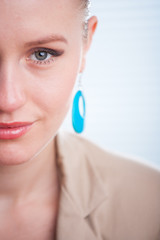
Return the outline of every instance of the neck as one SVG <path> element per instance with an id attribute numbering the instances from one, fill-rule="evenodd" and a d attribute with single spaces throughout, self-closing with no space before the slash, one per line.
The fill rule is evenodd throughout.
<path id="1" fill-rule="evenodd" d="M 42 196 L 46 197 L 46 195 L 52 194 L 53 196 L 56 191 L 58 187 L 56 163 L 55 155 L 55 145 L 52 140 L 47 146 L 40 154 L 33 159 L 23 164 L 16 166 L 0 166 L 0 195 L 10 200 L 17 201 L 15 202 L 22 201 L 28 199 L 33 199 L 39 196 L 42 198 Z"/>

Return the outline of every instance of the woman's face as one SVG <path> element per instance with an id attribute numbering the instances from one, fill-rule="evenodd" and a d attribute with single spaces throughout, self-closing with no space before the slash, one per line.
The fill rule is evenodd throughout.
<path id="1" fill-rule="evenodd" d="M 0 164 L 16 164 L 24 162 L 34 157 L 55 135 L 64 118 L 69 107 L 72 91 L 77 74 L 82 70 L 84 63 L 84 57 L 87 49 L 90 42 L 83 39 L 82 18 L 83 12 L 78 9 L 78 0 L 28 0 L 1 0 L 0 3 Z M 94 30 L 95 20 L 90 25 L 90 40 Z"/>

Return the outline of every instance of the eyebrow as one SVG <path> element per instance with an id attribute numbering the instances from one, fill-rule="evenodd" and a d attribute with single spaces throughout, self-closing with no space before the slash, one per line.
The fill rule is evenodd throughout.
<path id="1" fill-rule="evenodd" d="M 63 36 L 59 35 L 49 35 L 51 36 L 47 36 L 43 38 L 29 42 L 27 42 L 25 43 L 25 47 L 27 47 L 31 46 L 44 44 L 52 42 L 56 42 L 58 41 L 63 42 L 67 44 L 68 43 L 67 41 Z"/>

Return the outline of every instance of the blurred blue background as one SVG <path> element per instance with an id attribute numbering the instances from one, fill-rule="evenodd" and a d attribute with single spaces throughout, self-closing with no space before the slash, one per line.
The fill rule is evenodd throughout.
<path id="1" fill-rule="evenodd" d="M 129 156 L 134 157 L 160 167 L 160 1 L 158 0 L 92 0 L 91 14 L 98 15 L 99 23 L 93 43 L 87 58 L 87 65 L 83 77 L 84 95 L 85 93 L 87 104 L 87 117 L 85 133 L 83 135 L 108 150 Z M 73 131 L 71 125 L 70 111 L 62 127 L 65 130 Z"/>

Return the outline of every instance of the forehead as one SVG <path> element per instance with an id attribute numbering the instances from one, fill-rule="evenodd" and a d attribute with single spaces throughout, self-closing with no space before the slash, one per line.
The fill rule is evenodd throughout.
<path id="1" fill-rule="evenodd" d="M 0 36 L 7 34 L 13 34 L 13 31 L 15 36 L 23 35 L 23 33 L 26 38 L 26 33 L 31 34 L 35 34 L 40 32 L 49 31 L 55 32 L 60 31 L 69 32 L 73 28 L 76 30 L 78 22 L 80 22 L 80 17 L 78 13 L 78 4 L 79 0 L 0 0 Z"/>
<path id="2" fill-rule="evenodd" d="M 75 17 L 76 16 L 78 11 L 77 2 L 79 0 L 0 0 L 0 20 L 6 19 L 8 17 L 12 18 L 12 20 L 14 20 L 19 19 L 17 20 L 25 19 L 25 16 L 29 21 L 29 17 L 34 17 L 37 19 L 39 17 L 44 19 L 46 16 L 47 20 L 48 20 L 55 17 L 68 18 L 73 16 Z"/>
<path id="3" fill-rule="evenodd" d="M 75 6 L 80 2 L 82 1 L 80 0 L 28 0 L 30 1 L 22 0 L 0 0 L 0 6 L 6 6 L 7 8 L 10 7 L 19 7 L 17 6 L 24 7 L 33 6 L 39 4 L 39 5 L 44 4 L 47 6 L 56 6 L 58 5 L 62 7 L 65 6 L 67 8 L 69 6 Z"/>
<path id="4" fill-rule="evenodd" d="M 44 14 L 40 17 L 43 17 L 43 15 L 51 14 L 52 15 L 57 15 L 63 12 L 63 14 L 71 13 L 75 15 L 77 3 L 77 0 L 0 0 L 0 8 L 1 18 L 10 14 L 12 15 L 12 17 L 24 16 L 29 14 L 37 16 L 36 15 Z"/>

